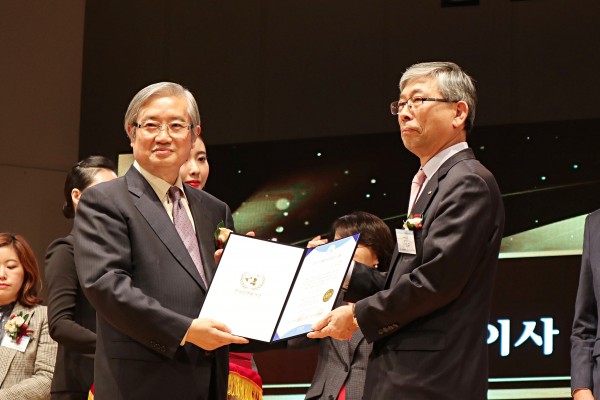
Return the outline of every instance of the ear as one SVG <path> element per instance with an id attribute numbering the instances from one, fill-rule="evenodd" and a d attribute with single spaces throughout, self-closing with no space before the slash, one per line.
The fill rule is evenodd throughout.
<path id="1" fill-rule="evenodd" d="M 200 136 L 201 129 L 199 125 L 192 127 L 192 133 L 190 136 L 191 141 L 192 145 L 193 146 L 197 138 L 201 137 Z"/>
<path id="2" fill-rule="evenodd" d="M 134 128 L 134 126 L 130 125 L 127 128 L 127 132 L 130 142 L 130 147 L 133 147 L 133 143 L 135 138 L 135 136 L 132 136 L 132 131 Z"/>
<path id="3" fill-rule="evenodd" d="M 79 189 L 75 188 L 71 190 L 71 197 L 74 207 L 74 209 L 76 209 L 79 202 L 80 198 L 82 192 Z"/>
<path id="4" fill-rule="evenodd" d="M 462 101 L 458 101 L 457 104 L 456 113 L 454 118 L 452 122 L 452 126 L 455 128 L 459 128 L 462 126 L 464 129 L 469 112 L 469 108 L 466 102 Z"/>

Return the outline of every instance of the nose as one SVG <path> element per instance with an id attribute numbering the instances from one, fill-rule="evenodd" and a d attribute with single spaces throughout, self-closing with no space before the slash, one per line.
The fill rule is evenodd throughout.
<path id="1" fill-rule="evenodd" d="M 406 104 L 398 113 L 398 119 L 399 123 L 403 122 L 408 121 L 414 118 L 414 116 L 412 113 L 412 106 L 408 104 Z"/>
<path id="2" fill-rule="evenodd" d="M 170 142 L 172 138 L 171 137 L 168 131 L 168 129 L 165 125 L 165 127 L 160 129 L 155 138 L 155 141 L 160 142 Z"/>
<path id="3" fill-rule="evenodd" d="M 189 171 L 190 175 L 197 176 L 199 176 L 200 172 L 199 165 L 198 167 L 198 162 L 195 160 L 190 160 L 189 163 L 190 163 L 189 168 L 190 168 Z"/>
<path id="4" fill-rule="evenodd" d="M 0 280 L 5 280 L 7 276 L 6 275 L 6 268 L 4 266 L 0 266 Z"/>

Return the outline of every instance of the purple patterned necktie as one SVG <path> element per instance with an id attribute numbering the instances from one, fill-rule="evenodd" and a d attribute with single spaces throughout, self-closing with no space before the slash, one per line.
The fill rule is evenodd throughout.
<path id="1" fill-rule="evenodd" d="M 173 222 L 195 265 L 205 286 L 208 287 L 202 263 L 198 244 L 194 229 L 186 211 L 181 201 L 181 193 L 179 188 L 175 186 L 171 186 L 168 193 L 173 205 Z"/>

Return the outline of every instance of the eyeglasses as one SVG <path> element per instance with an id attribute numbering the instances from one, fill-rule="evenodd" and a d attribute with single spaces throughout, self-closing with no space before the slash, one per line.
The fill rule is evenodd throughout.
<path id="1" fill-rule="evenodd" d="M 144 132 L 150 135 L 157 135 L 165 129 L 172 135 L 179 135 L 186 134 L 188 130 L 192 129 L 194 125 L 186 125 L 182 122 L 160 123 L 153 121 L 147 121 L 140 124 L 138 123 L 133 123 L 133 126 L 140 129 Z"/>
<path id="2" fill-rule="evenodd" d="M 406 101 L 395 101 L 390 104 L 390 108 L 392 115 L 398 115 L 403 109 L 405 105 L 408 105 L 408 109 L 411 110 L 415 109 L 421 106 L 425 101 L 444 102 L 457 102 L 446 98 L 440 98 L 418 97 L 414 97 Z"/>

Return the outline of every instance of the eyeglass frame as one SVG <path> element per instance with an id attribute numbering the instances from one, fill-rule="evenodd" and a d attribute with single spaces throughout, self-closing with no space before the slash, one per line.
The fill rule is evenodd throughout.
<path id="1" fill-rule="evenodd" d="M 398 115 L 404 108 L 407 104 L 410 111 L 419 107 L 426 101 L 452 103 L 459 102 L 456 100 L 452 100 L 447 98 L 443 98 L 421 97 L 417 96 L 403 102 L 399 101 L 394 101 L 390 103 L 390 110 L 392 115 Z M 416 100 L 420 104 L 414 105 Z M 396 112 L 394 112 L 394 108 L 396 108 Z"/>
<path id="2" fill-rule="evenodd" d="M 193 129 L 194 125 L 193 123 L 187 126 L 183 125 L 184 129 L 180 132 L 174 132 L 171 128 L 170 124 L 177 124 L 178 122 L 165 123 L 161 123 L 155 122 L 158 126 L 158 132 L 151 133 L 147 129 L 143 127 L 143 125 L 137 122 L 132 122 L 132 126 L 145 132 L 158 136 L 164 129 L 169 135 L 173 134 L 177 135 L 177 134 L 189 131 Z M 144 122 L 145 125 L 148 121 Z"/>

